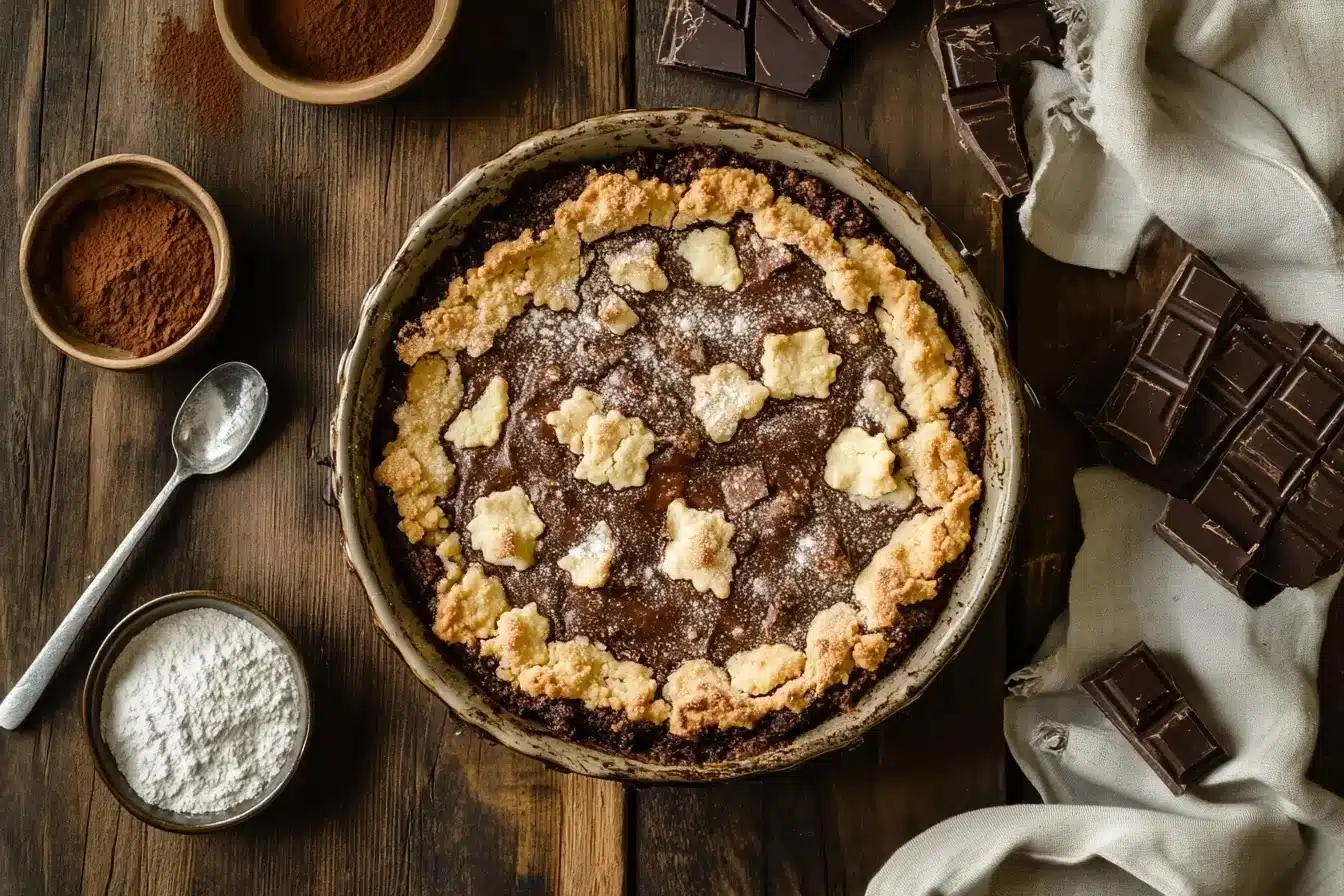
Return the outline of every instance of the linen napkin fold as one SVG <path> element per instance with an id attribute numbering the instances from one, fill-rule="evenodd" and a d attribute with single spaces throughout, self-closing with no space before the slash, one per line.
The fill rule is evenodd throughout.
<path id="1" fill-rule="evenodd" d="M 1328 606 L 1341 577 L 1280 595 L 1264 607 L 1250 608 L 1181 558 L 1152 531 L 1165 498 L 1112 468 L 1082 470 L 1075 479 L 1085 535 L 1070 581 L 1069 602 L 1033 665 L 1014 676 L 1005 709 L 1005 734 L 1010 750 L 1047 805 L 991 808 L 949 819 L 903 846 L 870 883 L 869 896 L 929 896 L 1281 894 L 1344 895 L 1344 801 L 1305 780 L 1318 728 L 1316 673 Z M 1252 290 L 1276 319 L 1317 322 L 1344 338 L 1344 225 L 1329 201 L 1344 189 L 1344 3 L 1339 0 L 1053 0 L 1069 27 L 1063 70 L 1037 63 L 1025 129 L 1037 173 L 1019 219 L 1030 242 L 1069 263 L 1123 272 L 1157 218 Z M 1174 797 L 1077 685 L 1140 640 L 1152 646 L 1233 758 L 1183 797 Z"/>

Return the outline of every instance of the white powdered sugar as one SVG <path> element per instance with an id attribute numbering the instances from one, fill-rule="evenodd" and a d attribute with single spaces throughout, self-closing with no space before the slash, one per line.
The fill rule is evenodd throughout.
<path id="1" fill-rule="evenodd" d="M 278 643 L 251 622 L 216 609 L 200 608 L 179 612 L 159 620 L 133 638 L 111 666 L 100 709 L 102 734 L 121 772 L 134 791 L 147 802 L 166 810 L 195 814 L 223 811 L 257 797 L 284 768 L 299 725 L 298 689 L 291 664 Z"/>

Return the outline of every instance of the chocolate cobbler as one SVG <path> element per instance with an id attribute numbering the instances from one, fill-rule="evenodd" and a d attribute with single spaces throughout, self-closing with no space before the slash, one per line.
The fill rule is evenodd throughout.
<path id="1" fill-rule="evenodd" d="M 935 620 L 966 558 L 981 492 L 982 422 L 976 369 L 940 291 L 858 202 L 793 169 L 707 146 L 672 151 L 641 151 L 598 164 L 546 169 L 522 182 L 427 273 L 399 333 L 374 436 L 382 525 L 397 568 L 449 658 L 499 705 L 566 738 L 663 762 L 705 762 L 759 753 L 846 708 L 918 643 Z"/>

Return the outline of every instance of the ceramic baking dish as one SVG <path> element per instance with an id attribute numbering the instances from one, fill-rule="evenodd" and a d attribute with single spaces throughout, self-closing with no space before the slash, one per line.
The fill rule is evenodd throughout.
<path id="1" fill-rule="evenodd" d="M 417 220 L 389 267 L 365 297 L 354 342 L 341 358 L 338 374 L 339 404 L 332 426 L 333 484 L 341 514 L 347 555 L 366 592 L 377 625 L 419 679 L 462 718 L 510 748 L 583 774 L 637 781 L 701 781 L 757 774 L 793 765 L 851 743 L 876 724 L 914 700 L 963 645 L 1005 573 L 1025 490 L 1026 415 L 1022 388 L 1007 350 L 999 313 L 933 218 L 905 193 L 856 156 L 777 125 L 709 110 L 680 109 L 626 112 L 598 117 L 533 137 L 464 176 L 448 194 Z M 518 175 L 553 163 L 600 159 L 643 147 L 669 148 L 706 143 L 780 162 L 816 176 L 864 203 L 944 291 L 981 373 L 986 434 L 984 465 L 985 494 L 969 559 L 940 618 L 918 648 L 860 699 L 853 711 L 836 715 L 789 741 L 752 757 L 699 765 L 668 765 L 566 741 L 492 704 L 462 673 L 442 658 L 429 629 L 402 592 L 375 520 L 371 431 L 400 307 L 416 292 L 421 276 L 446 248 L 455 245 L 480 210 L 502 199 Z"/>

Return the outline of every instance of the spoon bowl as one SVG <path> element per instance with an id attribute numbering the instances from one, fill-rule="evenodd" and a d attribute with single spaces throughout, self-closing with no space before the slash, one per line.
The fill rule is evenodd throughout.
<path id="1" fill-rule="evenodd" d="M 268 388 L 260 373 L 253 366 L 240 362 L 229 362 L 216 367 L 200 380 L 187 396 L 177 414 L 172 431 L 172 442 L 181 473 L 185 475 L 210 474 L 221 472 L 235 462 L 253 438 L 263 419 L 268 403 Z"/>

